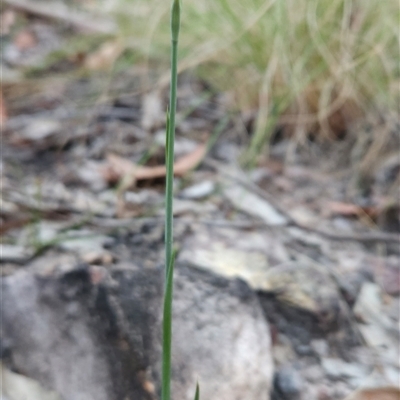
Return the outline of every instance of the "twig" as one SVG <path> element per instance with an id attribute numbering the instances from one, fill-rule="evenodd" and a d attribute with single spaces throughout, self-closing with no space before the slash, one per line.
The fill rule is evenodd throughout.
<path id="1" fill-rule="evenodd" d="M 215 160 L 208 159 L 205 160 L 205 164 L 213 168 L 226 177 L 236 182 L 245 188 L 261 197 L 267 201 L 280 213 L 287 219 L 286 227 L 295 227 L 299 229 L 325 237 L 327 239 L 337 241 L 353 241 L 365 243 L 383 242 L 388 243 L 395 243 L 400 245 L 400 234 L 395 234 L 383 232 L 374 232 L 362 234 L 344 234 L 327 232 L 322 230 L 306 226 L 298 222 L 286 212 L 283 208 L 279 206 L 274 198 L 269 194 L 251 182 L 243 179 L 234 174 L 228 172 L 225 167 Z"/>
<path id="2" fill-rule="evenodd" d="M 297 222 L 286 213 L 279 210 L 284 216 L 288 218 L 288 224 L 281 226 L 271 226 L 261 221 L 233 221 L 222 219 L 215 219 L 211 220 L 203 219 L 198 220 L 193 218 L 176 218 L 176 223 L 199 224 L 242 230 L 263 229 L 280 229 L 290 227 L 295 227 L 304 231 L 316 234 L 333 241 L 348 241 L 366 243 L 374 243 L 379 242 L 400 244 L 400 235 L 382 232 L 373 232 L 361 234 L 344 234 L 328 232 L 305 226 Z M 105 228 L 113 228 L 134 226 L 138 224 L 149 222 L 162 224 L 163 217 L 154 217 L 130 218 L 124 219 L 114 218 L 98 213 L 90 213 L 93 217 L 91 222 L 100 227 Z M 30 212 L 39 210 L 45 213 L 44 219 L 53 218 L 57 214 L 65 215 L 70 213 L 75 214 L 83 214 L 83 211 L 70 207 L 54 207 L 47 206 L 40 208 L 34 206 L 14 199 L 15 203 L 24 210 Z M 257 194 L 260 194 L 260 188 Z"/>
<path id="3" fill-rule="evenodd" d="M 352 241 L 364 243 L 373 243 L 377 242 L 394 243 L 400 244 L 400 235 L 383 232 L 375 232 L 360 234 L 349 234 L 331 233 L 321 230 L 305 226 L 294 221 L 292 221 L 292 225 L 302 230 L 317 234 L 322 236 L 329 240 L 338 241 Z"/>

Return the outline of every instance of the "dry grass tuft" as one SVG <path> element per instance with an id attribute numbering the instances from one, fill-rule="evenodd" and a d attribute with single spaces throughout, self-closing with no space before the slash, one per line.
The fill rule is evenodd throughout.
<path id="1" fill-rule="evenodd" d="M 400 70 L 398 22 L 400 18 L 399 4 L 397 0 L 255 0 L 184 0 L 183 5 L 183 16 L 180 71 L 196 67 L 198 73 L 217 88 L 232 93 L 233 106 L 243 111 L 258 111 L 248 152 L 249 159 L 254 158 L 267 142 L 277 124 L 284 125 L 298 140 L 306 137 L 310 132 L 328 138 L 339 136 L 359 117 L 372 113 L 385 113 L 396 108 L 399 101 Z M 141 52 L 149 60 L 160 60 L 167 54 L 169 45 L 168 24 L 168 2 L 160 0 L 138 0 L 133 3 L 122 0 L 113 9 L 119 16 L 126 44 Z"/>

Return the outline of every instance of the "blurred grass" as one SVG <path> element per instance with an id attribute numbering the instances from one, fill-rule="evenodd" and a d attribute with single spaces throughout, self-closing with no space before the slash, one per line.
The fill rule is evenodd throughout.
<path id="1" fill-rule="evenodd" d="M 247 157 L 253 159 L 270 137 L 277 124 L 282 124 L 299 139 L 305 138 L 310 132 L 332 137 L 339 135 L 358 118 L 371 113 L 385 113 L 396 110 L 399 100 L 400 70 L 399 47 L 399 29 L 400 13 L 398 0 L 265 0 L 184 0 L 179 71 L 193 68 L 215 88 L 232 93 L 232 106 L 243 111 L 257 112 Z M 118 0 L 108 6 L 117 17 L 126 47 L 139 52 L 152 67 L 163 69 L 169 53 L 168 2 L 161 0 Z M 163 76 L 160 81 L 167 84 L 169 76 Z"/>

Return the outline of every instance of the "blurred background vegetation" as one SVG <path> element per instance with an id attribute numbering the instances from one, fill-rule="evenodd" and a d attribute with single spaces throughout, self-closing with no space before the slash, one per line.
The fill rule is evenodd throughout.
<path id="1" fill-rule="evenodd" d="M 278 0 L 184 0 L 183 5 L 180 71 L 193 69 L 213 87 L 230 94 L 231 107 L 246 112 L 258 111 L 249 150 L 250 159 L 270 137 L 274 126 L 279 122 L 300 140 L 310 133 L 331 137 L 339 136 L 361 116 L 395 113 L 399 102 L 400 69 L 399 50 L 399 30 L 400 14 L 397 0 Z M 124 48 L 119 63 L 128 66 L 130 56 L 134 62 L 145 61 L 164 81 L 169 51 L 168 19 L 169 3 L 161 0 L 113 0 L 101 5 L 117 16 L 120 39 Z"/>
<path id="2" fill-rule="evenodd" d="M 399 23 L 400 15 L 398 0 L 233 0 L 183 0 L 183 9 L 179 72 L 189 71 L 203 79 L 212 90 L 225 93 L 228 106 L 234 111 L 240 111 L 251 119 L 250 140 L 245 156 L 247 162 L 255 159 L 256 154 L 268 144 L 277 127 L 301 143 L 311 136 L 328 139 L 342 137 L 357 121 L 376 117 L 391 119 L 397 115 L 400 93 Z M 108 68 L 113 74 L 139 67 L 142 72 L 144 89 L 150 86 L 167 85 L 169 77 L 169 2 L 162 0 L 92 0 L 81 2 L 67 2 L 69 9 L 83 9 L 115 21 L 114 29 L 104 25 L 95 35 L 71 36 L 67 44 L 47 57 L 47 68 L 66 58 L 75 61 L 84 57 L 83 69 Z M 29 73 L 38 74 L 37 68 Z"/>

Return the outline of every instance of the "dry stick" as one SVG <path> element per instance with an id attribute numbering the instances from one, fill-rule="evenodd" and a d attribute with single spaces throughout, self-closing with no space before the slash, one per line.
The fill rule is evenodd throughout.
<path id="1" fill-rule="evenodd" d="M 270 226 L 263 222 L 241 221 L 231 221 L 223 219 L 215 219 L 211 220 L 205 219 L 198 220 L 194 218 L 179 217 L 175 218 L 175 223 L 182 223 L 190 225 L 200 224 L 224 228 L 228 228 L 240 230 L 262 229 L 275 230 L 294 226 L 300 229 L 308 231 L 315 234 L 319 234 L 329 240 L 340 241 L 352 241 L 364 243 L 378 242 L 395 243 L 399 242 L 399 235 L 382 233 L 350 235 L 333 234 L 311 228 L 305 227 L 299 224 L 294 225 L 289 223 L 285 226 Z M 162 224 L 164 221 L 163 216 L 117 219 L 106 216 L 102 217 L 97 214 L 90 222 L 94 225 L 107 231 L 119 228 L 126 228 L 147 223 Z M 76 212 L 81 214 L 81 211 Z"/>
<path id="2" fill-rule="evenodd" d="M 366 243 L 377 242 L 396 243 L 400 243 L 400 235 L 382 232 L 377 232 L 362 234 L 337 234 L 324 231 L 314 228 L 306 226 L 298 222 L 289 215 L 283 208 L 278 205 L 273 197 L 265 191 L 254 184 L 238 177 L 226 171 L 220 163 L 214 160 L 209 159 L 204 162 L 222 175 L 232 180 L 266 200 L 280 213 L 288 220 L 286 227 L 295 227 L 308 232 L 317 234 L 331 240 L 340 241 L 354 241 Z"/>
<path id="3" fill-rule="evenodd" d="M 264 222 L 240 221 L 231 221 L 223 219 L 217 219 L 209 220 L 205 219 L 197 220 L 193 218 L 188 218 L 179 217 L 175 218 L 176 223 L 195 224 L 200 224 L 212 226 L 242 230 L 259 229 L 280 229 L 292 226 L 308 232 L 320 235 L 329 240 L 340 241 L 349 241 L 365 243 L 383 242 L 386 243 L 400 243 L 400 235 L 381 232 L 362 234 L 338 234 L 330 233 L 309 227 L 304 226 L 294 221 L 289 220 L 287 226 L 272 226 L 268 225 Z M 145 223 L 151 223 L 160 224 L 164 223 L 164 217 L 160 216 L 148 217 L 122 218 L 111 218 L 107 215 L 102 215 L 94 212 L 88 223 L 106 231 L 121 228 L 126 228 L 136 226 L 140 226 Z M 63 208 L 46 209 L 41 212 L 58 213 L 70 213 L 79 215 L 83 214 L 82 210 L 75 209 L 71 207 Z M 32 212 L 37 208 L 23 205 L 25 210 Z"/>

